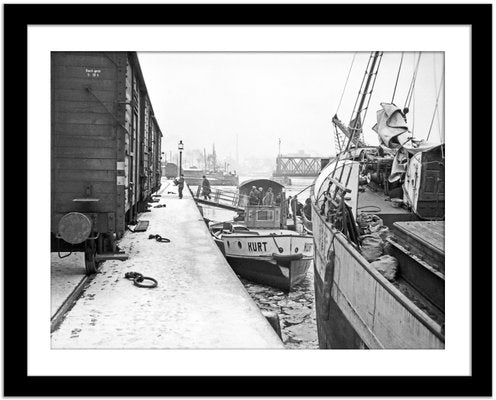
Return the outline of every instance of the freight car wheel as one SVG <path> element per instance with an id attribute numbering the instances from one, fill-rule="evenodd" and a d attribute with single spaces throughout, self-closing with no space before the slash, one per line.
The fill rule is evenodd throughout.
<path id="1" fill-rule="evenodd" d="M 87 275 L 91 275 L 97 273 L 98 268 L 98 264 L 96 261 L 96 245 L 94 240 L 90 240 L 92 241 L 87 241 L 85 248 L 85 265 L 86 273 Z"/>

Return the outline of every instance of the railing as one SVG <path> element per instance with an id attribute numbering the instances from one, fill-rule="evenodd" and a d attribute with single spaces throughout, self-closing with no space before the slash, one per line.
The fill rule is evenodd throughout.
<path id="1" fill-rule="evenodd" d="M 236 191 L 232 191 L 226 190 L 215 189 L 209 194 L 210 198 L 206 198 L 202 194 L 202 187 L 198 186 L 196 193 L 194 196 L 195 200 L 207 204 L 217 205 L 226 208 L 239 209 L 243 209 L 248 203 L 249 196 L 240 194 Z"/>

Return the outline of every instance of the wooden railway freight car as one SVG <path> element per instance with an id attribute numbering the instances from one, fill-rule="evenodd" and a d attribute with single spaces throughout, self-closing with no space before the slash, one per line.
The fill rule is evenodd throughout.
<path id="1" fill-rule="evenodd" d="M 53 52 L 51 56 L 51 223 L 52 251 L 85 251 L 86 273 L 95 273 L 100 261 L 113 258 L 122 259 L 126 256 L 119 253 L 115 243 L 123 234 L 128 224 L 136 220 L 138 213 L 144 210 L 151 195 L 159 189 L 161 177 L 161 145 L 162 133 L 156 120 L 136 53 L 128 52 Z"/>

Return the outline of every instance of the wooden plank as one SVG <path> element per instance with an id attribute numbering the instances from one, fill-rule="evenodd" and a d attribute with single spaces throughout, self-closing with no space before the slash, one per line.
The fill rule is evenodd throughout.
<path id="1" fill-rule="evenodd" d="M 117 191 L 116 185 L 112 185 L 107 182 L 103 182 L 85 181 L 77 180 L 79 181 L 63 181 L 57 182 L 53 185 L 52 189 L 52 193 L 69 193 L 75 197 L 81 196 L 81 195 L 86 193 L 86 187 L 91 184 L 91 189 L 92 193 L 91 196 L 96 197 L 100 194 L 111 194 L 115 195 Z"/>
<path id="2" fill-rule="evenodd" d="M 195 198 L 195 200 L 197 203 L 214 206 L 216 207 L 234 211 L 243 211 L 244 209 L 245 208 L 235 207 L 237 206 L 228 205 L 211 201 L 206 200 L 199 198 Z"/>
<path id="3" fill-rule="evenodd" d="M 95 125 L 113 125 L 117 124 L 116 120 L 111 115 L 107 113 L 103 114 L 97 113 L 91 113 L 87 112 L 83 113 L 67 113 L 54 111 L 53 116 L 53 122 L 57 124 L 60 123 L 72 124 Z"/>
<path id="4" fill-rule="evenodd" d="M 109 213 L 115 211 L 115 201 L 105 201 L 93 202 L 89 204 L 83 203 L 73 202 L 72 199 L 64 201 L 55 198 L 52 208 L 52 212 L 63 213 L 73 212 L 92 213 Z"/>
<path id="5" fill-rule="evenodd" d="M 110 148 L 114 150 L 114 155 L 116 154 L 115 145 L 116 142 L 115 137 L 99 136 L 78 136 L 52 135 L 52 144 L 53 148 L 72 147 Z"/>
<path id="6" fill-rule="evenodd" d="M 54 203 L 60 203 L 67 204 L 73 202 L 74 198 L 75 199 L 83 198 L 87 196 L 81 196 L 85 193 L 77 192 L 58 192 Z M 99 193 L 94 190 L 90 197 L 93 199 L 99 199 L 98 204 L 110 204 L 108 205 L 115 204 L 115 198 L 116 200 L 115 191 L 112 193 Z"/>
<path id="7" fill-rule="evenodd" d="M 105 124 L 94 125 L 81 123 L 77 124 L 63 122 L 59 122 L 55 124 L 52 130 L 52 135 L 59 135 L 75 137 L 78 136 L 82 137 L 93 136 L 108 137 L 115 138 L 117 129 L 121 129 L 112 119 L 112 122 Z"/>
<path id="8" fill-rule="evenodd" d="M 117 172 L 114 170 L 82 170 L 72 169 L 70 170 L 58 170 L 54 171 L 55 175 L 54 184 L 57 184 L 57 182 L 70 181 L 74 181 L 81 180 L 94 182 L 109 182 L 115 185 L 116 181 Z"/>
<path id="9" fill-rule="evenodd" d="M 54 52 L 52 55 L 52 62 L 53 66 L 86 66 L 94 68 L 98 67 L 103 68 L 113 68 L 115 65 L 111 58 L 126 57 L 128 56 L 123 52 L 115 52 L 111 53 L 95 52 Z"/>
<path id="10" fill-rule="evenodd" d="M 116 163 L 115 159 L 74 159 L 60 158 L 54 157 L 53 162 L 55 169 L 60 170 L 89 170 L 116 171 Z"/>
<path id="11" fill-rule="evenodd" d="M 60 89 L 83 89 L 89 86 L 92 90 L 107 91 L 116 91 L 117 81 L 113 79 L 102 79 L 94 78 L 96 79 L 86 78 L 72 78 L 56 77 L 53 81 L 53 88 L 57 90 Z"/>
<path id="12" fill-rule="evenodd" d="M 369 329 L 385 348 L 426 348 L 443 347 L 444 345 L 430 329 L 418 318 L 421 314 L 425 316 L 421 310 L 405 298 L 406 302 L 411 304 L 406 308 L 404 303 L 399 301 L 357 262 L 341 245 L 341 241 L 335 241 L 336 261 L 332 295 L 353 326 L 359 331 L 362 338 L 366 339 Z M 350 305 L 348 311 L 344 305 L 346 304 Z M 361 329 L 358 320 L 364 324 Z M 337 296 L 339 292 L 344 298 Z M 431 325 L 437 326 L 432 320 Z"/>
<path id="13" fill-rule="evenodd" d="M 411 253 L 399 244 L 389 239 L 388 242 L 390 245 L 388 253 L 396 258 L 399 263 L 399 270 L 402 279 L 406 281 L 437 307 L 444 312 L 445 306 L 445 276 L 437 270 L 433 268 L 428 264 Z M 427 308 L 430 305 L 426 304 Z"/>
<path id="14" fill-rule="evenodd" d="M 413 239 L 421 242 L 425 242 L 436 249 L 440 252 L 444 253 L 444 239 L 445 235 L 444 228 L 444 221 L 417 221 L 415 222 L 399 222 L 397 225 L 398 228 L 409 235 Z"/>
<path id="15" fill-rule="evenodd" d="M 77 102 L 96 101 L 95 96 L 100 100 L 104 102 L 114 102 L 116 99 L 116 94 L 114 90 L 108 91 L 92 90 L 94 96 L 88 91 L 83 88 L 77 88 L 73 89 L 60 89 L 53 91 L 52 96 L 52 100 L 55 104 L 61 101 L 72 101 Z"/>
<path id="16" fill-rule="evenodd" d="M 110 110 L 110 112 L 114 113 L 115 103 L 113 102 L 105 102 L 101 103 L 93 97 L 90 101 L 70 101 L 66 100 L 62 101 L 55 101 L 54 104 L 55 111 L 58 112 L 91 113 L 97 113 L 108 114 Z"/>
<path id="17" fill-rule="evenodd" d="M 62 147 L 54 146 L 52 155 L 56 158 L 75 158 L 82 159 L 80 158 L 89 159 L 110 159 L 115 160 L 116 156 L 116 152 L 115 149 L 107 147 L 97 148 L 99 147 L 86 147 L 86 145 L 83 147 Z"/>
<path id="18" fill-rule="evenodd" d="M 440 270 L 444 275 L 445 269 L 444 238 L 444 227 L 440 226 L 436 226 L 430 221 L 416 221 L 414 222 L 397 222 L 393 224 L 393 231 L 397 240 L 400 244 L 419 257 Z M 440 224 L 444 225 L 443 221 L 436 221 Z"/>

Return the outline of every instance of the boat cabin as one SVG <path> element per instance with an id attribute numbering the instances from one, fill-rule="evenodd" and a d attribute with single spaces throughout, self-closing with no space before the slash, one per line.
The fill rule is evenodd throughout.
<path id="1" fill-rule="evenodd" d="M 245 225 L 249 228 L 277 228 L 286 229 L 287 225 L 287 208 L 285 196 L 285 190 L 283 185 L 275 181 L 268 179 L 252 179 L 242 183 L 239 188 L 240 199 L 244 199 L 242 206 L 245 208 Z M 266 197 L 268 192 L 272 192 L 272 196 Z M 262 188 L 262 195 L 259 194 L 259 188 Z M 258 192 L 253 192 L 255 187 Z"/>

